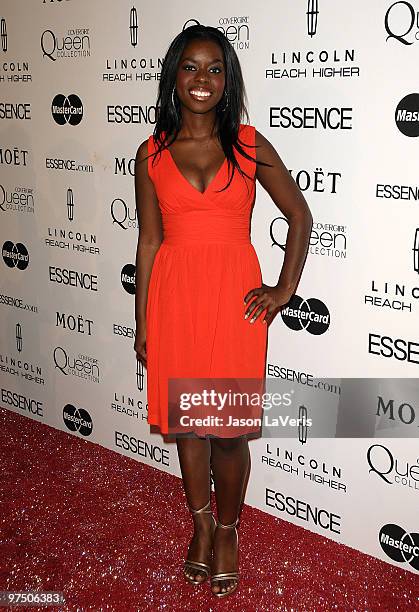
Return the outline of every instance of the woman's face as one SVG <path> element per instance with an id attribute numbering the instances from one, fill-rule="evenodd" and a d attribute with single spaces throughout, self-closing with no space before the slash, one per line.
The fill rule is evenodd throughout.
<path id="1" fill-rule="evenodd" d="M 208 40 L 193 40 L 185 48 L 178 66 L 176 85 L 177 94 L 182 105 L 192 112 L 197 113 L 206 113 L 214 108 L 222 98 L 225 85 L 225 68 L 224 59 L 221 47 L 215 42 Z"/>

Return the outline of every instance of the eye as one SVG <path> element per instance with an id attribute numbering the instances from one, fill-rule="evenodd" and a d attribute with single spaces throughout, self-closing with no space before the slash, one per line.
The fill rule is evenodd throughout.
<path id="1" fill-rule="evenodd" d="M 214 70 L 218 72 L 218 73 L 222 72 L 221 68 L 217 66 L 210 69 L 213 70 Z"/>
<path id="2" fill-rule="evenodd" d="M 189 70 L 189 68 L 195 69 L 195 66 L 194 66 L 190 64 L 186 64 L 188 65 L 184 65 L 183 68 L 185 70 Z"/>

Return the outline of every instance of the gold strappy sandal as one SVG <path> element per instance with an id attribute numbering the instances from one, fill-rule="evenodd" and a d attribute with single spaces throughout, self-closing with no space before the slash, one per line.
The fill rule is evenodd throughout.
<path id="1" fill-rule="evenodd" d="M 204 563 L 186 559 L 184 563 L 184 571 L 187 569 L 191 569 L 196 571 L 205 572 L 205 578 L 199 581 L 193 579 L 189 577 L 184 573 L 185 579 L 192 584 L 196 585 L 203 584 L 207 579 L 210 573 L 211 569 L 209 565 Z M 203 508 L 196 510 L 193 509 L 188 506 L 191 513 L 193 514 L 210 513 L 215 524 L 216 523 L 215 518 L 210 507 L 211 503 L 211 499 Z"/>
<path id="2" fill-rule="evenodd" d="M 223 597 L 232 594 L 237 588 L 239 580 L 239 572 L 237 571 L 235 572 L 227 572 L 215 574 L 211 575 L 211 588 L 216 582 L 220 582 L 228 580 L 235 580 L 235 584 L 231 588 L 224 592 L 215 593 L 211 590 L 212 594 L 217 597 Z M 235 530 L 237 541 L 237 547 L 238 545 L 238 540 L 237 525 L 239 521 L 238 517 L 235 522 L 229 525 L 225 525 L 216 520 L 216 526 L 226 529 L 230 528 L 234 528 Z"/>

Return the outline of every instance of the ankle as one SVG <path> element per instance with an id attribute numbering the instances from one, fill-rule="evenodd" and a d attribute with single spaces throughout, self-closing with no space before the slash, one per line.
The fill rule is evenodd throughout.
<path id="1" fill-rule="evenodd" d="M 221 520 L 218 516 L 216 521 L 217 527 L 224 531 L 233 531 L 234 533 L 235 529 L 239 526 L 239 517 L 228 522 Z"/>

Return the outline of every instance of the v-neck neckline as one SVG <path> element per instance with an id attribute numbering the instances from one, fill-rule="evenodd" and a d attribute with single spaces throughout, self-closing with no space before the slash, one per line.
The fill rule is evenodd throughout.
<path id="1" fill-rule="evenodd" d="M 215 175 L 206 188 L 203 192 L 196 188 L 183 174 L 180 170 L 173 157 L 171 152 L 167 146 L 166 151 L 168 152 L 170 160 L 178 173 L 185 183 L 193 190 L 202 197 L 207 194 L 207 193 L 213 185 L 217 179 L 225 165 L 227 161 L 227 157 L 224 158 L 224 160 L 218 169 Z"/>

